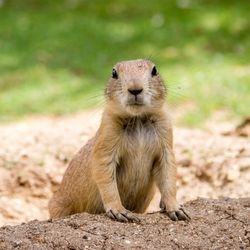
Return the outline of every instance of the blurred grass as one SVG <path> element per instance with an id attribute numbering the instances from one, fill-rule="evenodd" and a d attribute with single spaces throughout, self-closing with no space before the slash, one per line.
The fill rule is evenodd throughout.
<path id="1" fill-rule="evenodd" d="M 182 0 L 174 1 L 136 1 L 128 0 L 104 1 L 56 0 L 52 1 L 44 0 L 2 1 L 0 11 L 0 121 L 7 121 L 32 114 L 63 114 L 80 110 L 100 104 L 104 87 L 109 77 L 113 64 L 120 60 L 139 58 L 150 58 L 157 64 L 160 71 L 169 86 L 169 101 L 175 106 L 180 107 L 183 117 L 182 121 L 187 125 L 196 125 L 201 123 L 216 111 L 223 110 L 232 118 L 249 115 L 250 99 L 250 21 L 249 16 L 250 6 L 249 1 Z"/>

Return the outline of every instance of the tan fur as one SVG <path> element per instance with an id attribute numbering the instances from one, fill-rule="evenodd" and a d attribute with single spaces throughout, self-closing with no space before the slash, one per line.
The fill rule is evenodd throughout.
<path id="1" fill-rule="evenodd" d="M 118 74 L 118 79 L 111 78 L 106 89 L 106 104 L 99 129 L 96 134 L 79 152 L 72 160 L 64 176 L 59 189 L 49 203 L 49 210 L 51 218 L 61 217 L 75 213 L 82 212 L 96 213 L 107 212 L 110 217 L 122 221 L 134 220 L 135 216 L 129 212 L 142 213 L 146 210 L 155 192 L 155 186 L 159 188 L 162 196 L 161 203 L 164 208 L 172 219 L 184 219 L 176 203 L 176 169 L 173 150 L 171 122 L 165 104 L 166 88 L 159 74 L 152 76 L 151 74 L 154 64 L 147 60 L 134 60 L 121 62 L 115 65 L 115 69 Z M 127 89 L 143 89 L 142 93 L 136 97 L 129 93 Z M 139 105 L 132 104 L 138 101 Z"/>

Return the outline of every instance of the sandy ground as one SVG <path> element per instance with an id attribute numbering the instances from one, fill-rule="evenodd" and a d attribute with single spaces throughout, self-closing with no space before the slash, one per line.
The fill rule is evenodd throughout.
<path id="1" fill-rule="evenodd" d="M 0 250 L 7 250 L 17 249 L 22 250 L 32 249 L 37 250 L 46 250 L 51 249 L 56 250 L 69 249 L 73 250 L 92 249 L 111 249 L 115 250 L 126 249 L 174 249 L 200 249 L 204 250 L 217 249 L 236 249 L 245 250 L 250 249 L 250 198 L 240 199 L 231 199 L 228 198 L 216 200 L 200 199 L 189 202 L 185 204 L 185 208 L 191 216 L 191 221 L 185 221 L 173 222 L 164 214 L 157 213 L 144 215 L 140 215 L 141 223 L 122 223 L 114 221 L 102 215 L 77 214 L 63 219 L 44 221 L 34 221 L 16 226 L 7 226 L 0 228 Z"/>
<path id="2" fill-rule="evenodd" d="M 0 125 L 0 225 L 16 224 L 34 219 L 43 220 L 48 218 L 47 203 L 52 194 L 56 190 L 69 161 L 73 155 L 95 132 L 99 123 L 101 111 L 94 110 L 65 117 L 37 117 L 10 124 Z M 214 198 L 222 196 L 235 197 L 250 197 L 250 142 L 248 130 L 234 132 L 235 125 L 219 124 L 213 121 L 204 129 L 175 128 L 175 149 L 178 168 L 178 199 L 181 203 L 199 197 L 205 197 Z M 154 210 L 158 203 L 159 195 L 157 195 L 149 210 Z"/>

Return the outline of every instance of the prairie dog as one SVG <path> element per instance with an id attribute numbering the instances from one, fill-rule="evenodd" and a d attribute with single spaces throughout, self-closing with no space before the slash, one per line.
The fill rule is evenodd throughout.
<path id="1" fill-rule="evenodd" d="M 161 194 L 161 207 L 172 220 L 186 220 L 190 218 L 183 209 L 179 207 L 176 201 L 176 169 L 172 141 L 172 127 L 165 103 L 166 87 L 154 64 L 148 60 L 139 59 L 137 60 L 123 61 L 116 64 L 113 69 L 112 74 L 105 91 L 106 102 L 100 126 L 96 134 L 78 153 L 73 159 L 65 173 L 59 189 L 49 203 L 50 218 L 57 218 L 80 212 L 97 213 L 105 212 L 110 218 L 124 222 L 139 220 L 135 213 L 144 213 L 155 193 L 155 187 L 158 187 Z"/>

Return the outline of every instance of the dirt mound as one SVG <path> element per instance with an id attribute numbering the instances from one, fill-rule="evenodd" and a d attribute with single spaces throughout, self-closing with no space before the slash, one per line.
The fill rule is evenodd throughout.
<path id="1" fill-rule="evenodd" d="M 192 218 L 190 222 L 174 222 L 167 218 L 166 215 L 158 213 L 153 214 L 141 215 L 141 224 L 132 223 L 126 224 L 113 221 L 103 215 L 77 214 L 64 219 L 49 221 L 34 221 L 16 226 L 7 226 L 0 228 L 0 249 L 26 249 L 98 249 L 243 249 L 249 249 L 250 245 L 250 198 L 234 199 L 222 198 L 218 200 L 204 199 L 195 200 L 185 204 L 185 208 Z"/>

